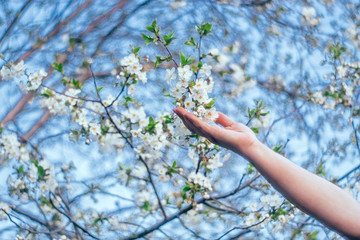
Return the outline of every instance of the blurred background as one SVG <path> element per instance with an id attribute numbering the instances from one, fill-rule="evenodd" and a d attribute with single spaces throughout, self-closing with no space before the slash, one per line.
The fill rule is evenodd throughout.
<path id="1" fill-rule="evenodd" d="M 191 39 L 200 40 L 195 26 L 207 23 L 212 24 L 212 33 L 201 41 L 201 53 L 208 55 L 204 61 L 212 65 L 213 91 L 210 95 L 216 97 L 215 108 L 237 121 L 245 123 L 249 121 L 248 109 L 255 109 L 260 100 L 267 106 L 263 111 L 270 113 L 249 123 L 262 141 L 296 163 L 344 188 L 359 198 L 360 158 L 359 58 L 360 40 L 360 3 L 355 0 L 282 1 L 262 0 L 212 0 L 206 1 L 116 0 L 46 0 L 0 0 L 0 68 L 11 62 L 15 64 L 25 61 L 27 74 L 44 69 L 47 73 L 43 85 L 61 93 L 66 89 L 61 80 L 74 78 L 82 84 L 85 97 L 96 98 L 90 65 L 104 96 L 117 93 L 120 60 L 131 53 L 131 47 L 141 47 L 139 52 L 148 78 L 147 84 L 138 84 L 134 99 L 145 108 L 146 115 L 156 117 L 173 110 L 173 99 L 165 96 L 170 87 L 165 80 L 165 70 L 174 67 L 173 62 L 165 62 L 154 69 L 155 55 L 166 56 L 168 51 L 160 45 L 150 44 L 146 46 L 141 34 L 148 34 L 145 29 L 155 18 L 162 34 L 174 33 L 175 39 L 169 48 L 176 60 L 180 59 L 179 50 L 197 59 L 198 50 L 183 43 Z M 30 239 L 59 239 L 64 236 L 70 239 L 125 239 L 143 233 L 143 239 L 230 239 L 235 238 L 254 239 L 332 239 L 338 236 L 311 218 L 302 215 L 284 223 L 276 218 L 262 229 L 242 227 L 249 212 L 244 211 L 255 198 L 274 192 L 262 177 L 249 181 L 255 176 L 247 162 L 234 154 L 222 167 L 213 173 L 216 194 L 232 191 L 239 183 L 248 181 L 250 187 L 219 203 L 214 200 L 211 210 L 200 210 L 201 220 L 189 215 L 185 204 L 168 209 L 169 213 L 179 215 L 168 221 L 163 221 L 158 207 L 153 211 L 148 211 L 136 201 L 136 193 L 145 186 L 129 177 L 137 165 L 134 150 L 126 147 L 119 152 L 104 152 L 95 141 L 89 143 L 88 138 L 82 136 L 76 143 L 69 138 L 69 131 L 75 127 L 69 116 L 53 114 L 44 106 L 34 92 L 23 92 L 16 81 L 5 81 L 0 75 L 0 118 L 3 133 L 15 133 L 19 141 L 33 154 L 31 158 L 45 158 L 52 165 L 60 189 L 52 194 L 35 194 L 23 200 L 14 192 L 8 178 L 21 179 L 22 161 L 2 155 L 0 163 L 0 204 L 12 208 L 11 215 L 2 213 L 0 223 L 0 239 L 14 239 L 17 234 Z M 160 199 L 169 201 L 168 193 L 184 187 L 184 183 L 162 183 L 154 172 Z M 169 148 L 166 157 L 175 160 L 185 169 L 191 169 L 186 150 Z M 51 198 L 62 198 L 58 212 L 50 202 Z M 129 169 L 123 182 L 119 176 L 123 170 L 120 165 Z M 54 62 L 62 65 L 63 72 L 54 70 Z M 28 192 L 38 191 L 27 187 Z M 68 222 L 64 226 L 57 222 Z"/>

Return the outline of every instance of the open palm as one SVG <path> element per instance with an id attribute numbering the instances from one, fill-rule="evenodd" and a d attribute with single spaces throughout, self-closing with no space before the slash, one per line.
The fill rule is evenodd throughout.
<path id="1" fill-rule="evenodd" d="M 233 121 L 224 114 L 219 112 L 219 116 L 215 122 L 219 124 L 224 127 L 216 125 L 211 125 L 201 120 L 193 114 L 188 112 L 184 108 L 178 107 L 173 110 L 182 120 L 186 127 L 191 131 L 201 136 L 205 137 L 215 144 L 222 146 L 240 154 L 246 157 L 247 150 L 258 140 L 252 130 L 243 124 L 239 123 Z"/>

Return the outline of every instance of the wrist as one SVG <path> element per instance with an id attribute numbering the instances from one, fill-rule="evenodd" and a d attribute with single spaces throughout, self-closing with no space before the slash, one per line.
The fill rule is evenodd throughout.
<path id="1" fill-rule="evenodd" d="M 260 141 L 255 137 L 253 141 L 252 141 L 248 144 L 246 146 L 242 145 L 238 145 L 237 150 L 236 152 L 248 160 L 248 161 L 252 163 L 254 158 L 258 155 L 262 153 L 260 152 L 263 151 L 266 146 Z"/>

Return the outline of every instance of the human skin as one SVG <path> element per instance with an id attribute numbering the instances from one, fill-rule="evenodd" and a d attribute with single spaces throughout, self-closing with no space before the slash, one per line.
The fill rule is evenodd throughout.
<path id="1" fill-rule="evenodd" d="M 219 112 L 219 116 L 215 122 L 222 126 L 215 125 L 211 125 L 199 119 L 194 114 L 187 112 L 184 108 L 178 107 L 172 110 L 180 117 L 187 128 L 194 133 L 207 138 L 212 142 L 225 148 L 232 150 L 245 158 L 281 193 L 292 203 L 330 228 L 349 239 L 360 239 L 360 204 L 345 191 L 328 181 L 304 169 L 267 147 L 258 140 L 252 130 L 243 124 L 239 123 L 233 121 L 225 115 Z"/>

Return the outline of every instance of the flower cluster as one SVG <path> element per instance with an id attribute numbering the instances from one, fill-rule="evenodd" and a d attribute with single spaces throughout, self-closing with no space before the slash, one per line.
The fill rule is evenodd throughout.
<path id="1" fill-rule="evenodd" d="M 201 173 L 199 173 L 191 172 L 188 177 L 189 182 L 196 184 L 200 185 L 199 186 L 204 188 L 210 191 L 212 191 L 211 180 L 211 179 L 206 177 Z"/>
<path id="2" fill-rule="evenodd" d="M 2 80 L 9 80 L 22 76 L 25 72 L 25 66 L 24 61 L 20 61 L 20 62 L 16 64 L 12 63 L 4 65 L 1 69 L 0 72 L 0 74 L 2 78 Z"/>
<path id="3" fill-rule="evenodd" d="M 9 159 L 14 158 L 15 158 L 23 162 L 25 162 L 29 161 L 30 157 L 29 153 L 25 146 L 23 145 L 19 142 L 17 137 L 15 133 L 11 133 L 9 134 L 3 134 L 0 139 L 0 145 L 2 148 L 0 153 L 3 159 L 2 163 Z"/>
<path id="4" fill-rule="evenodd" d="M 41 85 L 43 80 L 47 75 L 47 73 L 42 69 L 38 72 L 30 73 L 32 74 L 27 75 L 27 81 L 26 85 L 22 80 L 25 74 L 26 64 L 25 66 L 24 61 L 21 61 L 17 64 L 11 63 L 4 65 L 0 71 L 0 74 L 3 80 L 14 80 L 19 86 L 21 90 L 28 91 L 37 90 L 40 86 Z"/>
<path id="5" fill-rule="evenodd" d="M 43 80 L 43 78 L 47 76 L 47 73 L 43 70 L 38 71 L 40 72 L 36 72 L 29 75 L 28 81 L 28 85 L 27 90 L 29 91 L 38 89 L 41 84 Z"/>
<path id="6" fill-rule="evenodd" d="M 345 107 L 352 107 L 357 102 L 354 102 L 354 95 L 356 87 L 360 85 L 360 74 L 355 70 L 359 68 L 359 63 L 345 63 L 339 66 L 335 67 L 336 75 L 331 75 L 332 84 L 328 86 L 323 90 L 314 92 L 311 96 L 312 101 L 317 104 L 329 109 L 335 109 L 337 105 L 342 105 Z"/>

